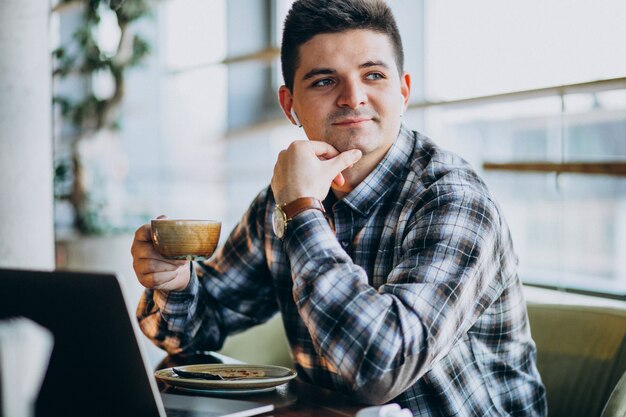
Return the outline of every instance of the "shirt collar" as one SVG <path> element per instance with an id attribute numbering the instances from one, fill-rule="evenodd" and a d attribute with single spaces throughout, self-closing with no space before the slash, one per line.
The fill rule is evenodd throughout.
<path id="1" fill-rule="evenodd" d="M 406 168 L 413 150 L 414 142 L 414 136 L 412 131 L 402 123 L 398 136 L 383 159 L 363 181 L 342 200 L 345 204 L 364 217 L 380 202 L 383 197 L 392 187 L 396 180 Z"/>

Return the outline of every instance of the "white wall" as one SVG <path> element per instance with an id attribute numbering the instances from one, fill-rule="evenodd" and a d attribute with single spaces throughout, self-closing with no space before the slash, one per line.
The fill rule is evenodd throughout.
<path id="1" fill-rule="evenodd" d="M 41 269 L 53 269 L 55 264 L 54 257 L 52 151 L 51 126 L 51 74 L 50 53 L 48 40 L 49 2 L 38 0 L 0 0 L 0 206 L 0 266 L 7 267 Z"/>

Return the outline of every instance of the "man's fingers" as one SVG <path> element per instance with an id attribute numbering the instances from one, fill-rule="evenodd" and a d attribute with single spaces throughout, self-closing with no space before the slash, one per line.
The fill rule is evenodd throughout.
<path id="1" fill-rule="evenodd" d="M 345 186 L 345 177 L 339 174 L 347 168 L 356 163 L 361 157 L 361 150 L 352 150 L 339 153 L 334 147 L 324 142 L 316 141 L 296 141 L 291 143 L 287 149 L 279 153 L 274 169 L 271 185 L 275 201 L 279 204 L 285 204 L 304 196 L 314 197 L 321 200 L 327 195 L 332 182 L 336 181 L 337 186 Z"/>
<path id="2" fill-rule="evenodd" d="M 338 186 L 340 187 L 344 185 L 345 181 L 345 179 L 342 173 L 340 171 L 340 173 L 336 175 L 332 182 Z"/>
<path id="3" fill-rule="evenodd" d="M 136 230 L 135 234 L 135 238 L 136 240 L 145 241 L 151 241 L 151 225 L 152 224 L 148 223 L 141 226 Z M 165 219 L 168 217 L 164 215 L 159 215 L 156 219 Z"/>
<path id="4" fill-rule="evenodd" d="M 131 246 L 131 254 L 133 258 L 133 268 L 140 284 L 147 288 L 170 290 L 177 290 L 185 287 L 189 280 L 189 270 L 188 261 L 167 259 L 163 257 L 157 252 L 152 243 L 150 224 L 144 224 L 136 230 L 133 242 Z M 166 218 L 162 214 L 158 219 Z"/>
<path id="5" fill-rule="evenodd" d="M 145 224 L 143 225 L 137 229 L 134 236 L 135 240 L 149 242 L 151 242 L 151 233 L 150 224 Z"/>
<path id="6" fill-rule="evenodd" d="M 186 259 L 172 259 L 166 258 L 162 256 L 158 253 L 154 247 L 151 242 L 146 242 L 136 241 L 131 248 L 131 253 L 133 257 L 134 261 L 153 260 L 156 262 L 178 266 L 184 265 L 187 261 Z"/>
<path id="7" fill-rule="evenodd" d="M 356 148 L 352 150 L 346 151 L 341 153 L 337 156 L 324 162 L 329 165 L 329 171 L 338 173 L 339 174 L 346 169 L 350 167 L 356 163 L 362 156 L 362 152 Z M 338 175 L 334 178 L 337 179 Z M 341 178 L 343 179 L 343 175 Z"/>
<path id="8" fill-rule="evenodd" d="M 156 272 L 145 274 L 139 277 L 139 281 L 144 287 L 152 289 L 168 291 L 180 291 L 187 287 L 190 278 L 189 269 L 188 267 L 186 270 L 182 271 L 180 269 L 173 271 Z"/>
<path id="9" fill-rule="evenodd" d="M 328 160 L 333 158 L 339 155 L 341 153 L 331 145 L 325 142 L 309 140 L 310 141 L 304 141 L 310 148 L 320 160 Z"/>
<path id="10" fill-rule="evenodd" d="M 165 289 L 167 283 L 168 283 L 176 278 L 176 271 L 165 271 L 163 272 L 158 272 L 143 274 L 140 279 L 140 282 L 144 287 L 154 289 Z"/>
<path id="11" fill-rule="evenodd" d="M 175 271 L 183 265 L 185 265 L 186 261 L 178 261 L 175 263 L 165 262 L 160 260 L 154 259 L 140 259 L 133 263 L 133 266 L 137 274 L 142 274 L 153 273 Z"/>
<path id="12" fill-rule="evenodd" d="M 332 181 L 335 182 L 339 185 L 342 185 L 345 181 L 341 173 L 344 170 L 355 164 L 362 156 L 362 152 L 358 149 L 354 149 L 343 152 L 340 152 L 331 145 L 325 142 L 317 141 L 308 141 L 307 143 L 311 148 L 319 159 L 329 163 L 329 169 L 338 173 Z"/>
<path id="13" fill-rule="evenodd" d="M 161 257 L 158 253 L 154 247 L 151 240 L 142 240 L 141 237 L 139 238 L 136 237 L 131 246 L 131 254 L 134 260 L 145 259 L 160 259 L 164 261 L 167 259 Z"/>

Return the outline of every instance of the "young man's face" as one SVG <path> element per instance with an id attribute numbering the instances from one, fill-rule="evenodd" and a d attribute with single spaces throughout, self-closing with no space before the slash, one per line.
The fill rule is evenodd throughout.
<path id="1" fill-rule="evenodd" d="M 397 136 L 405 103 L 408 99 L 410 88 L 410 79 L 408 74 L 399 75 L 392 44 L 387 35 L 368 30 L 349 30 L 338 33 L 317 35 L 299 47 L 299 65 L 295 71 L 293 92 L 283 86 L 279 92 L 281 106 L 287 115 L 294 109 L 309 139 L 327 142 L 340 151 L 358 148 L 367 156 L 382 158 Z"/>

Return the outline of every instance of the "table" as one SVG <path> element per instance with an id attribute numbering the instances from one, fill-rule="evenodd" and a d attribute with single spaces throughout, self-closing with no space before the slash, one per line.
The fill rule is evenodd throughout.
<path id="1" fill-rule="evenodd" d="M 357 412 L 366 406 L 353 403 L 349 397 L 336 392 L 318 387 L 299 380 L 295 379 L 284 385 L 277 387 L 275 391 L 264 393 L 244 395 L 237 395 L 237 399 L 247 400 L 274 404 L 275 410 L 269 413 L 262 414 L 261 416 L 290 417 L 338 417 L 355 416 Z M 188 357 L 177 357 L 167 356 L 156 368 L 161 369 L 176 366 L 203 363 L 242 363 L 237 361 L 230 361 L 223 355 L 216 356 L 210 351 Z M 159 387 L 162 392 L 170 392 L 179 395 L 190 395 L 163 384 L 159 382 Z"/>

